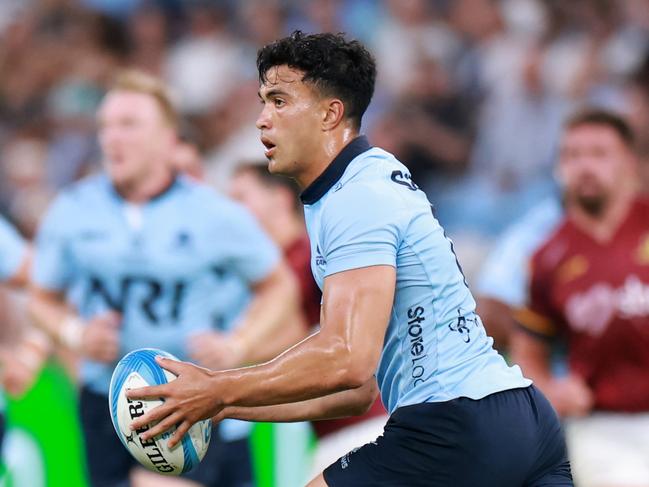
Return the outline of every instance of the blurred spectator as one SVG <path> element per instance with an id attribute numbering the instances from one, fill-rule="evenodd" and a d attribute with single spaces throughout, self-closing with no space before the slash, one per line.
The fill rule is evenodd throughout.
<path id="1" fill-rule="evenodd" d="M 471 110 L 453 87 L 453 82 L 448 72 L 437 62 L 431 59 L 421 59 L 412 67 L 411 74 L 403 92 L 388 106 L 385 114 L 374 125 L 372 139 L 381 147 L 388 147 L 407 161 L 413 180 L 422 187 L 428 187 L 430 179 L 453 179 L 462 175 L 467 165 L 472 135 Z"/>
<path id="2" fill-rule="evenodd" d="M 550 238 L 533 256 L 527 307 L 516 316 L 522 327 L 512 335 L 512 357 L 545 393 L 559 414 L 567 418 L 567 438 L 573 473 L 577 485 L 584 487 L 608 485 L 649 485 L 649 467 L 646 461 L 649 439 L 646 433 L 649 422 L 649 299 L 649 202 L 638 196 L 637 160 L 634 153 L 632 132 L 624 120 L 609 112 L 587 111 L 573 116 L 567 123 L 562 142 L 558 171 L 565 189 L 566 215 Z M 564 341 L 567 349 L 568 373 L 561 378 L 552 374 L 549 359 L 551 339 Z"/>
<path id="3" fill-rule="evenodd" d="M 411 83 L 413 74 L 419 61 L 423 59 L 432 59 L 448 67 L 457 54 L 458 40 L 453 30 L 438 18 L 438 13 L 433 3 L 423 0 L 385 0 L 387 10 L 382 20 L 375 28 L 373 45 L 378 69 L 377 81 L 379 90 L 384 89 L 394 95 L 403 94 Z"/>
<path id="4" fill-rule="evenodd" d="M 179 101 L 179 109 L 186 114 L 203 114 L 227 99 L 232 89 L 237 86 L 240 60 L 240 46 L 227 28 L 227 14 L 225 7 L 209 2 L 191 2 L 188 7 L 188 32 L 171 48 L 164 73 Z"/>

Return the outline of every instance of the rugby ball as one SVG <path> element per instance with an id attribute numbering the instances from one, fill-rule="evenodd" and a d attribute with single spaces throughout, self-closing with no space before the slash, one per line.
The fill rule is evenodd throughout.
<path id="1" fill-rule="evenodd" d="M 147 469 L 165 475 L 179 475 L 193 469 L 203 458 L 209 445 L 211 434 L 211 420 L 204 420 L 194 424 L 180 442 L 171 450 L 168 445 L 173 429 L 157 437 L 144 441 L 139 436 L 149 429 L 148 425 L 138 430 L 131 431 L 129 425 L 136 419 L 162 403 L 162 399 L 150 400 L 132 400 L 127 398 L 125 394 L 127 390 L 146 386 L 163 384 L 176 379 L 175 375 L 159 366 L 155 360 L 156 355 L 178 360 L 173 355 L 157 349 L 145 348 L 130 352 L 119 361 L 112 375 L 109 393 L 109 405 L 112 422 L 119 439 L 131 454 Z"/>

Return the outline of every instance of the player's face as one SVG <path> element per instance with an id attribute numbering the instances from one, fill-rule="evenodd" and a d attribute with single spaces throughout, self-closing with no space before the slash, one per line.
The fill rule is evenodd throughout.
<path id="1" fill-rule="evenodd" d="M 604 125 L 586 124 L 569 129 L 563 138 L 560 155 L 559 172 L 568 203 L 577 203 L 583 210 L 595 215 L 601 213 L 609 201 L 620 191 L 628 187 L 631 181 L 630 175 L 633 170 L 633 157 L 629 149 L 617 133 L 612 129 Z"/>
<path id="2" fill-rule="evenodd" d="M 275 205 L 273 191 L 262 183 L 256 175 L 250 171 L 243 170 L 235 174 L 230 184 L 230 196 L 244 205 L 257 219 L 265 227 L 268 219 L 273 217 Z"/>
<path id="3" fill-rule="evenodd" d="M 174 131 L 165 120 L 155 99 L 146 94 L 126 91 L 112 91 L 107 94 L 98 113 L 98 134 L 106 169 L 115 184 L 134 184 L 145 179 L 152 170 L 165 164 L 166 160 L 172 152 L 175 142 Z"/>
<path id="4" fill-rule="evenodd" d="M 324 113 L 322 100 L 311 85 L 302 81 L 303 72 L 283 65 L 271 68 L 267 74 L 267 81 L 260 87 L 259 94 L 263 107 L 255 125 L 261 130 L 261 140 L 266 148 L 265 155 L 269 159 L 269 172 L 298 177 L 305 167 L 321 149 L 322 122 Z"/>

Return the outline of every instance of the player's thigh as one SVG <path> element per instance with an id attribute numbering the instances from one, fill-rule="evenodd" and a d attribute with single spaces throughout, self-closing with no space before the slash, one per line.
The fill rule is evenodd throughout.
<path id="1" fill-rule="evenodd" d="M 566 424 L 566 433 L 571 464 L 575 483 L 581 487 L 649 487 L 649 458 L 639 445 L 649 442 L 649 419 L 638 416 L 598 413 L 589 417 L 570 420 Z"/>
<path id="2" fill-rule="evenodd" d="M 306 487 L 328 487 L 328 485 L 324 479 L 323 475 L 322 473 L 318 475 L 308 483 Z"/>
<path id="3" fill-rule="evenodd" d="M 335 432 L 329 434 L 319 439 L 313 457 L 313 463 L 311 467 L 311 475 L 315 476 L 339 458 L 353 449 L 375 440 L 382 434 L 385 425 L 387 421 L 387 415 L 380 415 L 380 416 L 369 418 L 347 426 Z"/>
<path id="4" fill-rule="evenodd" d="M 131 477 L 131 487 L 204 487 L 202 484 L 182 478 L 176 477 L 168 477 L 148 471 L 143 468 L 138 467 L 133 470 Z"/>

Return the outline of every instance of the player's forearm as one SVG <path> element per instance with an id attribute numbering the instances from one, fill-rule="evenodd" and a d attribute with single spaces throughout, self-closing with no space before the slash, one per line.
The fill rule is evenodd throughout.
<path id="1" fill-rule="evenodd" d="M 317 332 L 271 361 L 257 366 L 214 373 L 213 380 L 213 389 L 221 395 L 226 406 L 242 406 L 251 407 L 290 403 L 303 401 L 342 391 L 361 387 L 373 376 L 374 365 L 359 354 L 353 354 L 344 341 Z"/>
<path id="2" fill-rule="evenodd" d="M 75 325 L 76 316 L 62 298 L 51 293 L 40 290 L 31 290 L 28 307 L 29 313 L 35 324 L 56 341 L 72 348 L 75 344 L 76 339 L 73 335 L 81 331 L 72 329 Z"/>
<path id="3" fill-rule="evenodd" d="M 525 376 L 533 380 L 539 388 L 544 389 L 552 382 L 553 376 L 551 372 L 550 359 L 550 345 L 543 340 L 532 336 L 527 332 L 519 330 L 515 330 L 511 336 L 511 355 L 513 362 L 520 366 Z"/>
<path id="4" fill-rule="evenodd" d="M 305 401 L 268 406 L 252 407 L 240 407 L 234 406 L 226 408 L 218 419 L 230 418 L 248 421 L 267 422 L 286 422 L 309 421 L 341 418 L 363 414 L 371 407 L 378 394 L 378 388 L 375 379 L 374 378 L 359 388 L 344 391 Z"/>
<path id="5" fill-rule="evenodd" d="M 259 363 L 272 358 L 292 344 L 296 343 L 298 339 L 294 340 L 289 343 L 281 343 L 276 347 L 271 345 L 278 343 L 277 337 L 281 335 L 298 338 L 296 331 L 301 325 L 297 316 L 299 304 L 297 282 L 285 264 L 280 264 L 266 282 L 262 283 L 255 291 L 254 297 L 241 319 L 240 325 L 233 333 L 233 340 L 242 350 L 242 362 L 249 364 Z"/>

